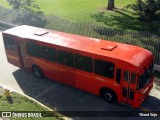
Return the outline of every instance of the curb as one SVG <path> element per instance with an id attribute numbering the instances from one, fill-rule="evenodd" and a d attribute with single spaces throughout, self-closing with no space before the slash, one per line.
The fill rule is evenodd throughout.
<path id="1" fill-rule="evenodd" d="M 49 110 L 49 111 L 53 111 L 54 112 L 51 108 L 48 107 L 36 100 L 28 96 L 13 89 L 3 85 L 0 85 L 0 95 L 1 93 L 2 88 L 3 90 L 6 89 L 10 90 L 11 94 L 13 92 L 15 92 L 21 95 L 26 97 L 31 100 L 45 108 Z M 62 118 L 65 120 L 72 120 L 72 119 L 62 115 Z M 3 120 L 3 118 L 0 118 L 0 120 L 2 119 Z M 59 114 L 58 112 L 57 114 Z"/>

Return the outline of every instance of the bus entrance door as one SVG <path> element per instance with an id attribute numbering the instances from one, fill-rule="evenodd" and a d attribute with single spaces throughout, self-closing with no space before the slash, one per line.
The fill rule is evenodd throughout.
<path id="1" fill-rule="evenodd" d="M 17 43 L 17 48 L 19 59 L 21 69 L 22 68 L 24 68 L 24 51 L 22 45 L 24 43 L 18 43 L 17 41 L 16 45 Z"/>
<path id="2" fill-rule="evenodd" d="M 130 71 L 124 71 L 123 75 L 124 73 L 123 77 L 124 75 L 122 82 L 122 103 L 128 104 L 128 105 L 132 106 L 134 101 L 135 86 L 132 82 L 132 80 L 131 80 L 133 76 L 132 76 Z"/>
<path id="3" fill-rule="evenodd" d="M 3 38 L 4 40 L 5 49 L 7 57 L 8 62 L 16 66 L 21 67 L 22 67 L 22 63 L 21 65 L 22 62 L 20 60 L 21 57 L 18 56 L 21 54 L 19 54 L 21 50 L 20 49 L 19 43 L 17 42 L 16 41 L 16 40 L 3 36 L 5 37 Z"/>

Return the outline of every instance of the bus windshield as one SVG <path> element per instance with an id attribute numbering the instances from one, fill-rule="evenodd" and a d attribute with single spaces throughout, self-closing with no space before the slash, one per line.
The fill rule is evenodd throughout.
<path id="1" fill-rule="evenodd" d="M 138 88 L 137 86 L 138 90 L 142 90 L 140 89 L 144 88 L 145 85 L 149 83 L 150 80 L 153 75 L 154 72 L 153 67 L 153 62 L 148 69 L 146 69 L 144 73 L 138 77 Z"/>

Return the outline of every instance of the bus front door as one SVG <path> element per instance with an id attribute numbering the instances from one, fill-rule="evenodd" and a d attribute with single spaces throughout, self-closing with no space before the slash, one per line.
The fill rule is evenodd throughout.
<path id="1" fill-rule="evenodd" d="M 136 78 L 135 74 L 134 74 L 129 71 L 124 71 L 123 73 L 122 88 L 122 93 L 121 91 L 122 95 L 122 103 L 129 104 L 127 105 L 133 106 L 134 102 L 135 87 L 135 78 L 136 80 L 135 76 Z"/>

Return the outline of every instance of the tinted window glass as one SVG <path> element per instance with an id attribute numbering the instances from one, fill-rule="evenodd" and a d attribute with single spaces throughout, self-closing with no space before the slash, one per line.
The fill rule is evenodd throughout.
<path id="1" fill-rule="evenodd" d="M 136 80 L 136 74 L 135 73 L 131 73 L 131 83 L 134 84 Z"/>
<path id="2" fill-rule="evenodd" d="M 129 78 L 129 72 L 128 71 L 124 71 L 124 81 L 127 82 L 128 82 Z"/>
<path id="3" fill-rule="evenodd" d="M 129 98 L 133 100 L 134 98 L 134 90 L 130 89 L 130 91 Z"/>
<path id="4" fill-rule="evenodd" d="M 96 60 L 95 58 L 94 65 L 94 73 L 102 76 L 110 78 L 114 78 L 114 64 L 113 63 L 100 60 Z"/>
<path id="5" fill-rule="evenodd" d="M 43 58 L 49 61 L 56 62 L 56 50 L 52 48 L 44 47 L 43 45 L 42 50 L 42 54 Z"/>
<path id="6" fill-rule="evenodd" d="M 140 76 L 138 79 L 138 87 L 137 85 L 139 91 L 141 89 L 144 87 L 144 83 L 142 79 L 141 78 Z"/>
<path id="7" fill-rule="evenodd" d="M 127 95 L 127 88 L 124 88 L 123 86 L 122 93 L 123 97 L 126 97 Z"/>
<path id="8" fill-rule="evenodd" d="M 121 69 L 117 69 L 116 78 L 117 83 L 119 83 L 120 85 L 121 73 Z"/>
<path id="9" fill-rule="evenodd" d="M 74 66 L 74 57 L 72 53 L 59 50 L 58 53 L 58 63 L 72 67 Z"/>
<path id="10" fill-rule="evenodd" d="M 9 38 L 4 38 L 4 41 L 6 48 L 12 50 L 16 51 L 16 42 L 13 40 Z"/>
<path id="11" fill-rule="evenodd" d="M 83 70 L 88 72 L 92 72 L 92 71 L 93 67 L 92 69 L 93 65 L 93 59 L 90 57 L 88 57 L 76 54 L 75 57 L 75 67 L 78 69 Z"/>
<path id="12" fill-rule="evenodd" d="M 41 50 L 41 46 L 31 43 L 27 43 L 28 53 L 30 55 L 34 57 L 38 57 L 41 58 L 42 57 Z"/>

